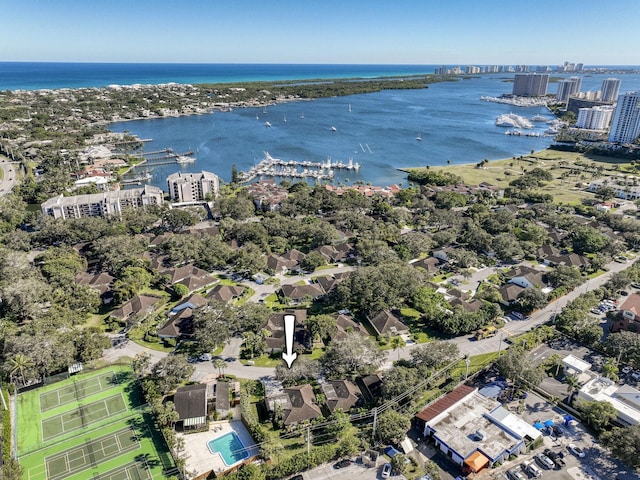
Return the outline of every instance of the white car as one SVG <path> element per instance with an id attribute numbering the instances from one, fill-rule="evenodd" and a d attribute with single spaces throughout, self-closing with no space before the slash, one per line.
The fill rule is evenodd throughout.
<path id="1" fill-rule="evenodd" d="M 526 480 L 525 476 L 519 471 L 517 469 L 513 468 L 513 469 L 507 471 L 507 476 L 508 476 L 510 480 Z"/>
<path id="2" fill-rule="evenodd" d="M 585 454 L 583 450 L 575 445 L 576 444 L 571 443 L 567 447 L 569 451 L 580 458 L 586 457 L 585 456 Z"/>
<path id="3" fill-rule="evenodd" d="M 381 474 L 382 479 L 383 478 L 389 478 L 391 473 L 392 467 L 390 463 L 385 463 L 383 466 Z"/>
<path id="4" fill-rule="evenodd" d="M 533 477 L 537 478 L 542 476 L 542 473 L 540 469 L 532 462 L 528 460 L 525 460 L 522 465 L 523 470 Z"/>

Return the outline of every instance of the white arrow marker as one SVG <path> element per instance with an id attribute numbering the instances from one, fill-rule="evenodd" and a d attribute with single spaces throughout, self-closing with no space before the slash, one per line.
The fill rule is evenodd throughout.
<path id="1" fill-rule="evenodd" d="M 293 345 L 295 325 L 295 315 L 291 314 L 285 314 L 284 317 L 285 337 L 286 345 L 286 352 L 282 352 L 282 357 L 287 364 L 288 368 L 291 368 L 293 362 L 297 357 L 297 353 L 293 351 Z"/>

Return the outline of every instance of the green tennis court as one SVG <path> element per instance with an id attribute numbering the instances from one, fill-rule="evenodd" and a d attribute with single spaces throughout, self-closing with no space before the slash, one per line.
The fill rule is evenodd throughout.
<path id="1" fill-rule="evenodd" d="M 132 462 L 105 473 L 104 474 L 93 477 L 92 480 L 151 480 L 152 476 L 144 464 L 140 462 Z"/>
<path id="2" fill-rule="evenodd" d="M 83 406 L 70 411 L 42 420 L 42 433 L 43 441 L 46 442 L 62 434 L 85 427 L 116 414 L 127 411 L 126 403 L 121 393 L 103 399 Z"/>
<path id="3" fill-rule="evenodd" d="M 118 377 L 116 373 L 112 371 L 106 372 L 98 376 L 85 379 L 55 390 L 39 394 L 40 408 L 41 413 L 58 407 L 90 396 L 114 387 L 118 382 Z"/>
<path id="4" fill-rule="evenodd" d="M 48 480 L 60 480 L 108 460 L 119 456 L 123 453 L 139 449 L 140 445 L 134 430 L 130 428 L 126 428 L 113 433 L 85 443 L 46 458 L 45 462 Z"/>

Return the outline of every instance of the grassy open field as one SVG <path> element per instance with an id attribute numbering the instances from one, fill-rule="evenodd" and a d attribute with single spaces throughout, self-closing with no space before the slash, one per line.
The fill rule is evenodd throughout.
<path id="1" fill-rule="evenodd" d="M 585 191 L 585 188 L 592 179 L 609 176 L 637 174 L 633 165 L 627 160 L 611 157 L 594 156 L 573 152 L 567 152 L 547 149 L 527 155 L 507 159 L 490 161 L 480 168 L 473 164 L 442 166 L 429 167 L 434 171 L 446 171 L 459 176 L 469 185 L 475 185 L 485 182 L 501 187 L 507 187 L 512 180 L 523 174 L 523 170 L 530 170 L 536 167 L 551 171 L 554 179 L 541 189 L 546 193 L 552 194 L 556 203 L 563 204 L 579 204 L 585 199 L 591 199 L 595 198 L 593 194 Z M 403 171 L 418 170 L 420 169 L 402 169 Z"/>
<path id="2" fill-rule="evenodd" d="M 94 372 L 75 375 L 68 379 L 20 394 L 18 398 L 17 421 L 18 455 L 24 470 L 24 478 L 28 480 L 97 479 L 120 480 L 139 479 L 148 480 L 164 478 L 163 471 L 173 466 L 167 447 L 144 408 L 132 371 L 129 367 L 112 365 Z"/>

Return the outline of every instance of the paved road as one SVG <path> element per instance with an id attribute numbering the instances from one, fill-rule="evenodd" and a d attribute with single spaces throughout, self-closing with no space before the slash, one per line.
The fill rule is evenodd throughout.
<path id="1" fill-rule="evenodd" d="M 4 156 L 0 156 L 0 167 L 3 171 L 2 179 L 0 181 L 0 196 L 11 192 L 16 183 L 16 164 L 12 163 Z"/>
<path id="2" fill-rule="evenodd" d="M 449 340 L 458 345 L 461 354 L 477 355 L 485 353 L 494 352 L 508 348 L 508 344 L 504 340 L 511 336 L 525 332 L 549 320 L 552 314 L 558 313 L 569 303 L 585 292 L 595 289 L 605 284 L 613 274 L 617 273 L 630 266 L 630 263 L 622 263 L 612 262 L 606 266 L 608 271 L 601 275 L 588 281 L 571 292 L 546 306 L 525 320 L 509 322 L 500 330 L 500 334 L 494 337 L 478 341 L 472 339 L 472 335 L 461 336 Z M 399 359 L 409 359 L 411 350 L 419 346 L 419 344 L 408 345 L 390 353 L 386 367 L 390 366 L 393 361 Z M 464 290 L 464 285 L 460 285 Z"/>
<path id="3" fill-rule="evenodd" d="M 547 321 L 551 315 L 560 311 L 567 304 L 586 291 L 600 287 L 606 283 L 613 274 L 619 272 L 628 267 L 628 263 L 622 264 L 613 261 L 607 266 L 608 271 L 604 274 L 590 280 L 578 288 L 547 306 L 525 320 L 508 322 L 495 337 L 477 341 L 472 339 L 471 335 L 454 338 L 450 341 L 458 345 L 461 354 L 478 355 L 483 353 L 496 352 L 508 348 L 508 344 L 504 340 L 511 336 L 527 331 Z M 248 366 L 243 365 L 238 359 L 241 343 L 241 338 L 234 338 L 226 345 L 220 356 L 227 360 L 227 367 L 224 372 L 241 378 L 258 379 L 274 375 L 275 368 Z M 249 300 L 256 302 L 275 291 L 283 284 L 295 283 L 303 279 L 307 280 L 320 274 L 331 274 L 352 271 L 354 267 L 343 265 L 312 274 L 302 276 L 282 277 L 280 285 L 259 285 L 254 282 L 243 282 L 243 285 L 253 288 L 256 292 Z M 168 354 L 148 349 L 130 341 L 123 345 L 106 350 L 103 357 L 107 361 L 114 361 L 123 356 L 133 357 L 140 352 L 147 352 L 150 356 L 153 364 Z M 420 345 L 412 344 L 403 347 L 389 353 L 387 361 L 382 368 L 390 368 L 396 359 L 409 359 L 411 350 Z M 209 375 L 215 375 L 217 371 L 210 362 L 200 362 L 195 365 L 195 371 L 191 379 L 198 382 Z"/>

